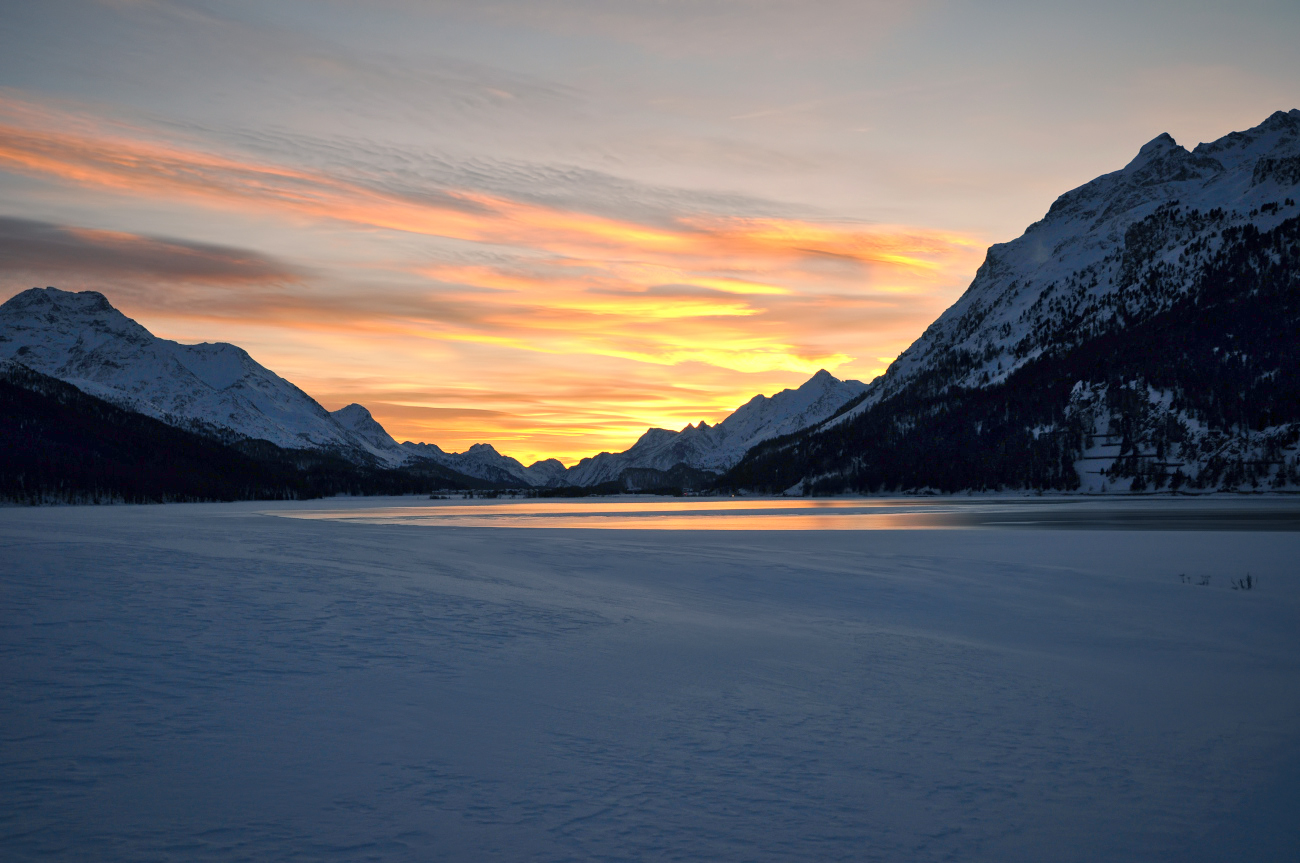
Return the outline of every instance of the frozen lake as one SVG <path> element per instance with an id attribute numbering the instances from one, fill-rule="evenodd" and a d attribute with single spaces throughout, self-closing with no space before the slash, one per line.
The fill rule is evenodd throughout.
<path id="1" fill-rule="evenodd" d="M 407 499 L 0 510 L 0 858 L 7 860 L 469 860 L 1294 861 L 1300 851 L 1300 551 L 1295 502 L 1274 499 L 1109 501 L 972 499 L 885 501 L 438 501 Z M 1253 590 L 1231 589 L 1250 572 Z"/>
<path id="2" fill-rule="evenodd" d="M 670 499 L 631 496 L 611 498 L 443 501 L 433 504 L 412 499 L 395 506 L 352 506 L 335 500 L 327 508 L 270 510 L 268 514 L 295 518 L 433 527 L 479 527 L 684 530 L 812 530 L 1009 529 L 1030 528 L 1136 530 L 1300 530 L 1300 499 L 1262 497 L 1140 498 L 1127 500 L 1069 497 L 1013 498 L 983 497 L 792 499 L 742 498 L 702 498 Z"/>

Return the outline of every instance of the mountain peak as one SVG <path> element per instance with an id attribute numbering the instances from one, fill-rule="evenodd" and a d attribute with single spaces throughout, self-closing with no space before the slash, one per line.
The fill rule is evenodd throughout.
<path id="1" fill-rule="evenodd" d="M 338 410 L 330 412 L 335 421 L 344 429 L 352 433 L 372 448 L 372 454 L 378 455 L 382 458 L 396 458 L 397 454 L 405 452 L 365 407 L 357 403 L 352 403 Z"/>
<path id="2" fill-rule="evenodd" d="M 1162 133 L 1141 147 L 1136 157 L 1125 167 L 1124 171 L 1133 171 L 1164 157 L 1173 151 L 1187 152 L 1179 146 L 1173 137 L 1167 133 Z"/>
<path id="3" fill-rule="evenodd" d="M 1271 156 L 1291 157 L 1297 154 L 1297 140 L 1300 136 L 1300 110 L 1294 109 L 1288 111 L 1276 111 L 1261 123 L 1251 129 L 1231 132 L 1215 141 L 1198 145 L 1194 152 L 1199 155 L 1207 155 L 1235 162 L 1245 158 Z"/>
<path id="4" fill-rule="evenodd" d="M 66 314 L 70 313 L 93 314 L 117 311 L 102 293 L 95 291 L 70 292 L 53 287 L 40 288 L 34 287 L 15 295 L 2 305 L 12 309 L 34 310 L 43 306 Z"/>
<path id="5" fill-rule="evenodd" d="M 16 295 L 0 305 L 0 315 L 8 326 L 26 330 L 36 329 L 45 330 L 52 328 L 67 334 L 95 332 L 104 337 L 125 337 L 136 342 L 152 339 L 152 335 L 142 326 L 116 309 L 102 293 L 90 290 L 78 292 L 66 291 L 53 287 L 40 288 L 34 287 Z"/>
<path id="6" fill-rule="evenodd" d="M 353 403 L 330 413 L 346 427 L 355 428 L 368 421 L 373 421 L 373 417 L 367 408 L 357 403 Z"/>
<path id="7" fill-rule="evenodd" d="M 1300 109 L 1292 109 L 1288 111 L 1276 111 L 1257 127 L 1261 130 L 1268 131 L 1279 129 L 1300 129 Z"/>

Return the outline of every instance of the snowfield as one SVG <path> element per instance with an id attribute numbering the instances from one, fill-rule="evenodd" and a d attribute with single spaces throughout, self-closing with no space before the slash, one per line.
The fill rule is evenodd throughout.
<path id="1" fill-rule="evenodd" d="M 1300 853 L 1300 501 L 1276 501 L 1269 530 L 1138 530 L 979 528 L 910 530 L 658 530 L 514 529 L 269 516 L 430 506 L 412 498 L 238 504 L 0 509 L 0 856 L 6 860 L 145 860 L 1294 861 Z M 1249 571 L 1254 590 L 1231 590 Z"/>

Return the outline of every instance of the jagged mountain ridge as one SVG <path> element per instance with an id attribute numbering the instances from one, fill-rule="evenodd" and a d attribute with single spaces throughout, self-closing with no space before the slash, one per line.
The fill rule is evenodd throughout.
<path id="1" fill-rule="evenodd" d="M 462 453 L 447 453 L 435 444 L 405 441 L 400 445 L 402 449 L 416 457 L 430 459 L 467 475 L 505 484 L 521 484 L 533 487 L 553 487 L 565 485 L 565 466 L 558 460 L 552 458 L 538 461 L 526 467 L 517 459 L 499 453 L 492 444 L 484 443 L 475 443 Z"/>
<path id="2" fill-rule="evenodd" d="M 821 370 L 797 389 L 786 389 L 771 396 L 757 395 L 713 427 L 704 422 L 687 426 L 678 432 L 655 428 L 650 429 L 629 449 L 620 453 L 604 453 L 584 459 L 569 469 L 567 478 L 570 485 L 589 486 L 616 480 L 628 469 L 648 469 L 668 472 L 679 464 L 720 474 L 734 465 L 757 443 L 797 431 L 827 419 L 846 404 L 866 391 L 868 386 L 856 380 L 839 380 L 825 370 Z"/>
<path id="3" fill-rule="evenodd" d="M 413 454 L 432 459 L 461 473 L 497 482 L 521 482 L 537 487 L 589 487 L 617 481 L 630 471 L 640 480 L 657 472 L 668 475 L 680 467 L 719 475 L 740 460 L 748 449 L 760 441 L 790 433 L 826 419 L 868 389 L 860 381 L 841 381 L 822 369 L 798 388 L 783 390 L 770 397 L 759 394 L 713 427 L 702 421 L 677 431 L 649 428 L 630 449 L 619 453 L 604 452 L 584 459 L 568 469 L 556 459 L 546 459 L 525 467 L 519 460 L 498 453 L 491 444 L 477 443 L 463 453 L 446 453 L 434 444 L 403 442 L 402 448 Z"/>
<path id="4" fill-rule="evenodd" d="M 1259 126 L 1186 151 L 1165 134 L 1146 144 L 1130 164 L 1061 196 L 1043 218 L 1013 242 L 993 246 L 967 292 L 891 365 L 859 404 L 820 428 L 759 449 L 729 480 L 759 487 L 825 491 L 851 489 L 1045 487 L 1101 492 L 1170 488 L 1289 487 L 1294 481 L 1300 400 L 1293 394 L 1300 330 L 1296 301 L 1300 264 L 1296 236 L 1300 228 L 1300 111 L 1277 112 Z M 924 442 L 932 459 L 953 467 L 949 478 L 929 467 Z"/>

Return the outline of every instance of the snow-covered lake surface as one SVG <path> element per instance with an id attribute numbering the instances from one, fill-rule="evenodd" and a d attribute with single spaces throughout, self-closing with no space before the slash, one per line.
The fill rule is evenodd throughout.
<path id="1" fill-rule="evenodd" d="M 1011 498 L 1001 497 L 840 498 L 836 499 L 707 498 L 670 499 L 630 496 L 580 499 L 452 500 L 432 504 L 408 499 L 395 506 L 349 506 L 336 500 L 321 509 L 268 510 L 268 514 L 296 518 L 412 526 L 688 530 L 888 530 L 911 529 L 1020 528 L 1207 530 L 1300 530 L 1300 499 L 1280 496 L 1215 496 L 1199 498 L 1152 497 L 1135 499 L 1060 497 Z"/>
<path id="2" fill-rule="evenodd" d="M 445 520 L 470 502 L 447 501 L 441 517 L 411 498 L 300 503 L 0 509 L 0 858 L 7 860 L 492 860 L 1295 861 L 1300 844 L 1300 533 L 1286 529 L 1287 501 L 1153 501 L 1096 510 L 1067 530 L 1051 523 L 1073 503 L 982 501 L 966 513 L 1012 507 L 1030 530 L 965 523 L 922 530 L 667 530 L 505 529 Z M 634 501 L 634 518 L 795 518 L 742 500 L 726 515 L 691 516 L 690 501 Z M 496 525 L 546 516 L 480 507 Z M 1253 517 L 1187 515 L 1243 505 Z M 827 519 L 876 502 L 837 501 Z M 1231 590 L 1249 571 L 1254 590 Z"/>

